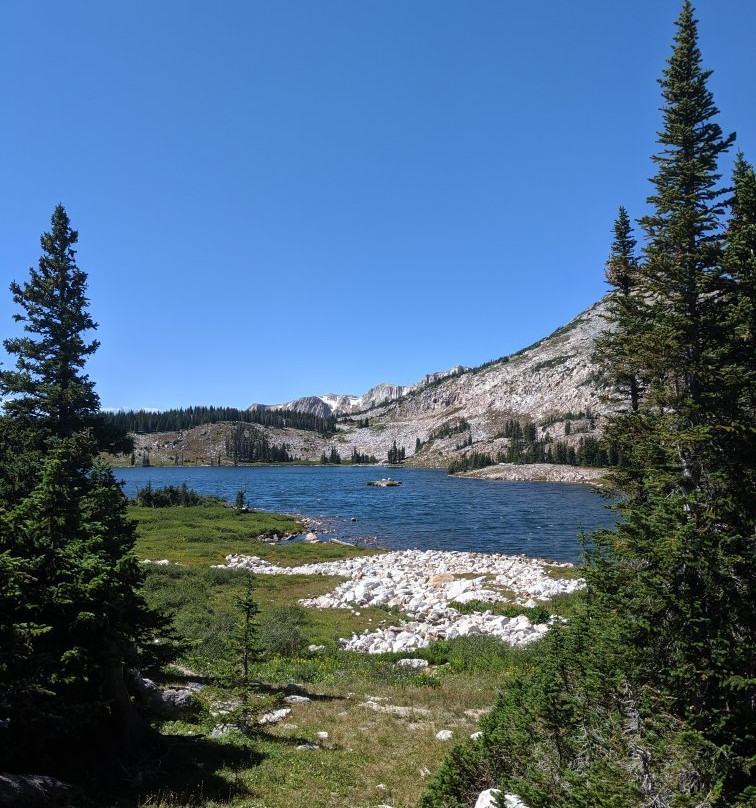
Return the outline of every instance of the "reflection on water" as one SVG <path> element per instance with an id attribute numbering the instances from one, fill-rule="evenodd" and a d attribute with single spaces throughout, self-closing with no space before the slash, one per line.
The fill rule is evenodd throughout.
<path id="1" fill-rule="evenodd" d="M 614 525 L 615 515 L 606 508 L 606 501 L 586 485 L 475 480 L 451 478 L 442 470 L 392 468 L 389 474 L 403 484 L 395 488 L 368 487 L 366 481 L 386 476 L 386 469 L 366 467 L 254 467 L 181 467 L 116 469 L 116 476 L 124 481 L 124 490 L 130 497 L 149 480 L 154 487 L 185 482 L 193 489 L 233 501 L 239 488 L 244 488 L 249 506 L 260 509 L 326 518 L 329 536 L 349 541 L 361 541 L 391 549 L 410 548 L 515 553 L 568 561 L 578 561 L 580 550 L 579 533 Z"/>

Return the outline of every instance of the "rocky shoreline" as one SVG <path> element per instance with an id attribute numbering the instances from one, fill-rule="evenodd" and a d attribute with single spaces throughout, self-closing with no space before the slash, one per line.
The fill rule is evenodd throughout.
<path id="1" fill-rule="evenodd" d="M 521 464 L 503 463 L 492 466 L 451 475 L 455 477 L 477 479 L 539 482 L 580 483 L 590 484 L 600 487 L 607 470 L 603 468 L 541 463 L 529 464 Z"/>
<path id="2" fill-rule="evenodd" d="M 317 598 L 299 601 L 302 605 L 317 608 L 339 608 L 380 607 L 397 610 L 407 615 L 409 620 L 383 621 L 388 624 L 341 640 L 342 649 L 370 653 L 409 652 L 425 647 L 433 640 L 480 634 L 492 635 L 514 646 L 522 647 L 544 635 L 555 618 L 536 625 L 524 614 L 512 618 L 494 614 L 488 609 L 463 614 L 452 604 L 481 603 L 512 603 L 528 609 L 547 602 L 556 595 L 573 592 L 585 586 L 585 580 L 554 577 L 550 574 L 574 566 L 564 562 L 550 562 L 525 556 L 426 550 L 407 550 L 359 557 L 339 561 L 314 563 L 295 567 L 278 567 L 255 556 L 233 555 L 227 556 L 225 567 L 249 570 L 256 574 L 333 575 L 347 578 L 330 593 Z"/>

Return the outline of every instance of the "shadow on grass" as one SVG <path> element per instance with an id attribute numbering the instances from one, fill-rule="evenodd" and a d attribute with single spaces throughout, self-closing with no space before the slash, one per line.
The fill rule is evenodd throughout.
<path id="1" fill-rule="evenodd" d="M 106 805 L 112 808 L 187 808 L 204 805 L 208 801 L 226 802 L 238 795 L 246 793 L 246 789 L 237 782 L 234 772 L 260 765 L 266 756 L 254 748 L 255 740 L 238 737 L 231 742 L 195 736 L 165 735 L 162 755 L 149 772 L 143 774 L 139 782 L 113 783 L 94 796 L 94 801 L 89 804 L 102 808 Z M 225 776 L 221 772 L 229 769 Z"/>
<path id="2" fill-rule="evenodd" d="M 302 687 L 289 685 L 281 686 L 276 686 L 257 681 L 249 686 L 255 693 L 276 696 L 280 696 L 282 699 L 288 696 L 302 696 L 307 698 L 314 702 L 321 702 L 340 701 L 347 700 L 345 696 L 312 693 Z"/>

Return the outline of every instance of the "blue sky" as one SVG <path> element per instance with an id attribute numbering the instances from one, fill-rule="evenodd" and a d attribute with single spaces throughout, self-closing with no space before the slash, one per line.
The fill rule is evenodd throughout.
<path id="1" fill-rule="evenodd" d="M 519 349 L 563 324 L 604 294 L 603 269 L 617 207 L 623 203 L 634 217 L 643 214 L 660 116 L 658 78 L 670 50 L 679 0 L 542 0 L 538 2 L 495 0 L 132 0 L 128 2 L 0 0 L 0 69 L 3 109 L 0 144 L 0 335 L 12 333 L 9 281 L 26 279 L 55 204 L 62 201 L 80 234 L 79 265 L 89 273 L 91 307 L 103 346 L 87 366 L 105 407 L 240 406 L 326 392 L 359 393 L 381 381 L 407 383 L 457 363 L 474 365 Z M 699 0 L 700 42 L 724 130 L 738 132 L 738 147 L 756 161 L 756 95 L 753 90 L 756 5 L 752 0 Z"/>

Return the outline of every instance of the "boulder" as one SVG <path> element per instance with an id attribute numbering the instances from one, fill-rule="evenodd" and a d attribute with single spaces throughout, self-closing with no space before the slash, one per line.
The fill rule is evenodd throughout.
<path id="1" fill-rule="evenodd" d="M 501 793 L 499 789 L 491 788 L 480 793 L 476 802 L 474 808 L 498 808 L 497 796 Z M 506 793 L 504 796 L 504 800 L 503 804 L 505 808 L 529 808 L 517 795 Z"/>
<path id="2" fill-rule="evenodd" d="M 399 660 L 395 663 L 400 666 L 407 667 L 415 669 L 427 668 L 429 665 L 428 661 L 423 659 L 404 658 Z"/>
<path id="3" fill-rule="evenodd" d="M 168 719 L 175 719 L 188 716 L 194 711 L 196 704 L 193 693 L 202 686 L 196 684 L 181 688 L 172 688 L 162 689 L 154 682 L 135 669 L 128 670 L 130 690 L 145 709 L 157 716 Z"/>
<path id="4" fill-rule="evenodd" d="M 428 579 L 428 583 L 432 586 L 437 587 L 444 586 L 455 581 L 454 575 L 447 573 L 438 573 L 440 574 L 431 575 Z"/>
<path id="5" fill-rule="evenodd" d="M 69 805 L 71 788 L 68 784 L 52 777 L 40 775 L 28 775 L 6 774 L 0 773 L 0 808 L 50 808 Z"/>
<path id="6" fill-rule="evenodd" d="M 499 789 L 491 788 L 492 789 L 487 789 L 480 793 L 475 804 L 474 808 L 498 808 L 497 803 L 497 796 L 501 793 Z"/>
<path id="7" fill-rule="evenodd" d="M 291 708 L 283 708 L 265 714 L 258 719 L 258 724 L 262 725 L 269 724 L 274 724 L 279 722 L 291 714 Z"/>
<path id="8" fill-rule="evenodd" d="M 448 601 L 454 601 L 464 592 L 465 592 L 473 586 L 473 581 L 466 579 L 461 579 L 447 585 L 445 589 L 445 596 Z"/>
<path id="9" fill-rule="evenodd" d="M 505 808 L 529 808 L 517 795 L 511 794 L 504 794 Z"/>

